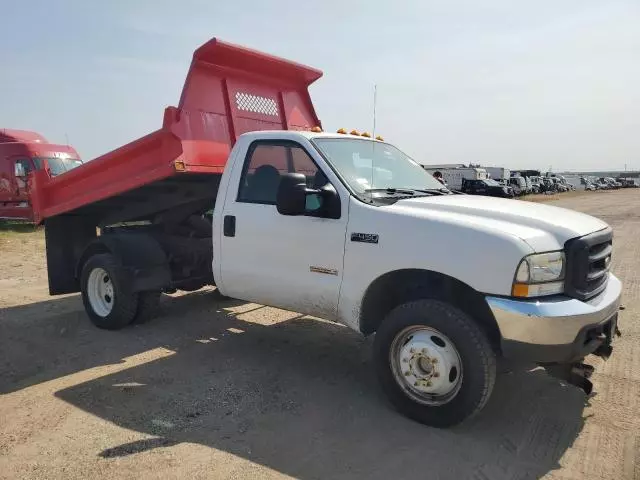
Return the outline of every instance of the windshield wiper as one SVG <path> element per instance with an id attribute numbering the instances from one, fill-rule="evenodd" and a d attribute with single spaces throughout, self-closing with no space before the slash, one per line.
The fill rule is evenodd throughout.
<path id="1" fill-rule="evenodd" d="M 440 195 L 449 194 L 451 191 L 445 188 L 435 189 L 426 189 L 404 188 L 396 188 L 390 187 L 388 188 L 379 188 L 369 189 L 365 190 L 365 193 L 379 192 L 383 192 L 392 195 L 414 195 L 418 193 L 433 195 Z"/>
<path id="2" fill-rule="evenodd" d="M 408 189 L 386 188 L 375 188 L 373 189 L 367 189 L 363 192 L 366 193 L 383 192 L 392 195 L 398 194 L 403 195 L 415 195 L 416 190 L 412 189 Z"/>
<path id="3" fill-rule="evenodd" d="M 449 189 L 442 187 L 444 188 L 432 189 L 412 189 L 415 191 L 420 193 L 424 193 L 440 195 L 449 194 L 451 191 Z"/>

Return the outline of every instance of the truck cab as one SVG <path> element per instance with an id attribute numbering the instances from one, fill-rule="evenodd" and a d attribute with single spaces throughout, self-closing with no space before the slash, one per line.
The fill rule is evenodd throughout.
<path id="1" fill-rule="evenodd" d="M 83 164 L 77 153 L 71 146 L 51 144 L 41 135 L 35 132 L 20 130 L 0 129 L 0 218 L 7 219 L 30 221 L 34 220 L 32 201 L 30 192 L 31 188 L 30 179 L 33 172 L 43 171 L 50 179 Z"/>

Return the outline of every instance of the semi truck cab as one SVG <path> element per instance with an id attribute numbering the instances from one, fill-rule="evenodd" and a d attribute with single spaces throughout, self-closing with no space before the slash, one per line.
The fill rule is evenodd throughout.
<path id="1" fill-rule="evenodd" d="M 30 182 L 31 174 L 36 171 L 43 171 L 50 179 L 83 164 L 76 150 L 67 145 L 50 144 L 41 134 L 30 131 L 10 129 L 0 129 L 0 219 L 7 219 L 29 221 L 34 221 L 34 214 L 30 192 L 31 188 Z"/>

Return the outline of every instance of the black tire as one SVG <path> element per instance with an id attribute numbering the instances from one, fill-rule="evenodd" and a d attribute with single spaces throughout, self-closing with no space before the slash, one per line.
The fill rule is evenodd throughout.
<path id="1" fill-rule="evenodd" d="M 110 254 L 98 254 L 90 258 L 83 267 L 81 275 L 81 286 L 82 298 L 85 309 L 93 324 L 102 329 L 113 330 L 120 329 L 130 324 L 133 320 L 136 314 L 138 306 L 138 294 L 130 291 L 123 285 L 122 279 L 118 277 L 119 266 L 115 257 Z M 97 268 L 105 270 L 109 276 L 113 287 L 113 304 L 110 312 L 105 316 L 101 316 L 94 310 L 88 297 L 88 282 L 91 272 Z"/>
<path id="2" fill-rule="evenodd" d="M 376 333 L 374 343 L 374 364 L 383 390 L 393 405 L 404 415 L 423 424 L 441 428 L 453 426 L 473 416 L 482 409 L 490 397 L 496 379 L 496 356 L 484 332 L 470 317 L 458 309 L 441 301 L 424 299 L 401 304 L 389 313 Z M 410 397 L 397 382 L 392 371 L 390 356 L 395 337 L 410 326 L 428 326 L 444 334 L 454 345 L 459 355 L 462 367 L 462 380 L 457 394 L 446 403 L 437 406 L 421 404 Z"/>
<path id="3" fill-rule="evenodd" d="M 135 316 L 132 323 L 138 324 L 142 324 L 147 322 L 154 318 L 157 314 L 159 309 L 159 304 L 161 296 L 161 292 L 157 291 L 150 291 L 146 292 L 140 292 L 138 295 L 138 304 Z"/>

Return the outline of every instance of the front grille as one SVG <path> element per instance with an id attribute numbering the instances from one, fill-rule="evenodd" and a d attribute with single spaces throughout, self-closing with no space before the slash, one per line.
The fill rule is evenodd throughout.
<path id="1" fill-rule="evenodd" d="M 566 264 L 565 291 L 567 295 L 583 300 L 587 300 L 601 293 L 606 287 L 611 259 L 613 230 L 609 227 L 603 230 L 581 237 L 570 240 L 565 243 Z"/>

